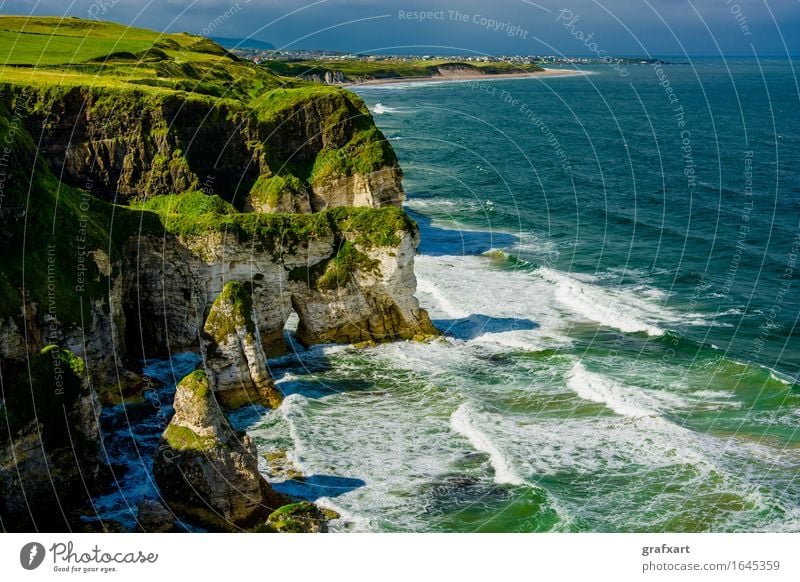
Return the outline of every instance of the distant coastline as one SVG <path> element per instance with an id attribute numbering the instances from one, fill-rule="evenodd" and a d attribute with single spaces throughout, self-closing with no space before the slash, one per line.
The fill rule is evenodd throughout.
<path id="1" fill-rule="evenodd" d="M 504 73 L 479 73 L 459 71 L 444 75 L 440 74 L 425 76 L 384 78 L 380 79 L 372 79 L 342 84 L 346 86 L 385 85 L 403 83 L 460 81 L 471 80 L 489 80 L 534 77 L 552 77 L 586 75 L 586 71 L 578 70 L 550 69 L 544 69 L 539 71 Z"/>

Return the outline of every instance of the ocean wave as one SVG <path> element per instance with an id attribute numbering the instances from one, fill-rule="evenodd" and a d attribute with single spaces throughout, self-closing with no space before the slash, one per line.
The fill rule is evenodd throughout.
<path id="1" fill-rule="evenodd" d="M 402 112 L 406 112 L 409 110 L 399 108 L 387 107 L 379 102 L 374 105 L 371 109 L 372 113 L 376 115 L 390 114 Z"/>
<path id="2" fill-rule="evenodd" d="M 477 427 L 473 418 L 474 410 L 470 405 L 464 403 L 450 416 L 451 426 L 454 431 L 468 439 L 475 449 L 489 455 L 491 465 L 495 473 L 494 481 L 499 484 L 521 485 L 526 484 L 525 480 L 514 471 L 509 460 L 504 457 L 502 452 L 489 436 Z"/>
<path id="3" fill-rule="evenodd" d="M 564 316 L 552 301 L 549 284 L 532 277 L 529 271 L 491 266 L 496 262 L 485 256 L 449 256 L 435 257 L 422 255 L 417 257 L 415 266 L 418 284 L 418 296 L 422 305 L 441 329 L 459 339 L 487 346 L 493 344 L 507 348 L 537 350 L 549 347 L 569 345 L 573 342 L 561 330 L 564 326 Z"/>
<path id="4" fill-rule="evenodd" d="M 583 399 L 602 404 L 618 414 L 631 417 L 639 417 L 658 416 L 667 411 L 682 408 L 690 408 L 691 404 L 679 396 L 663 391 L 659 392 L 642 388 L 637 386 L 629 386 L 601 374 L 589 372 L 581 362 L 576 362 L 566 375 L 567 386 Z"/>
<path id="5" fill-rule="evenodd" d="M 643 332 L 651 336 L 662 336 L 665 330 L 648 320 L 664 321 L 670 319 L 670 314 L 663 308 L 643 300 L 634 292 L 627 291 L 623 288 L 610 289 L 580 281 L 576 276 L 566 274 L 547 267 L 540 267 L 537 271 L 538 276 L 556 285 L 555 296 L 559 303 L 567 307 L 577 314 L 603 325 L 614 328 L 626 333 Z"/>

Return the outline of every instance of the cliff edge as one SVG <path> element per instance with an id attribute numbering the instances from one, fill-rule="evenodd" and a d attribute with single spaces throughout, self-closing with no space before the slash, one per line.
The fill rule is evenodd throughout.
<path id="1" fill-rule="evenodd" d="M 0 381 L 3 393 L 0 402 L 0 527 L 4 530 L 67 530 L 79 527 L 94 491 L 81 480 L 88 474 L 102 488 L 107 471 L 98 419 L 98 403 L 131 402 L 144 384 L 138 375 L 143 359 L 185 349 L 206 350 L 214 401 L 233 408 L 249 400 L 276 407 L 281 401 L 265 367 L 265 357 L 285 352 L 284 331 L 291 313 L 298 315 L 297 339 L 304 344 L 422 339 L 438 334 L 416 300 L 413 261 L 419 235 L 416 225 L 402 210 L 402 173 L 390 146 L 376 126 L 362 100 L 345 90 L 284 78 L 251 63 L 242 62 L 207 39 L 186 34 L 166 35 L 112 24 L 68 19 L 0 17 L 0 26 L 18 37 L 0 75 L 0 245 Z M 47 399 L 47 391 L 65 378 L 64 367 L 45 362 L 55 354 L 72 363 L 69 399 Z M 88 41 L 96 33 L 119 35 L 118 50 L 103 53 Z M 72 48 L 61 53 L 39 46 L 54 29 Z M 229 522 L 248 522 L 247 509 L 231 510 Z M 217 427 L 220 443 L 231 440 L 222 423 Z M 186 428 L 183 413 L 176 413 L 175 430 Z M 287 519 L 306 510 L 299 506 L 280 514 Z M 24 502 L 34 496 L 41 511 Z"/>

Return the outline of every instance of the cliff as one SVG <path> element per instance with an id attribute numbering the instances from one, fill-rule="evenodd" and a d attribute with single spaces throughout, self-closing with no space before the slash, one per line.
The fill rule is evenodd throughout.
<path id="1" fill-rule="evenodd" d="M 142 345 L 144 356 L 166 354 L 166 350 L 199 345 L 198 330 L 204 326 L 204 314 L 230 280 L 246 284 L 251 288 L 255 324 L 266 355 L 284 354 L 283 330 L 293 310 L 299 317 L 298 339 L 305 344 L 416 339 L 437 333 L 413 295 L 417 283 L 413 272 L 414 250 L 418 242 L 418 227 L 398 208 L 375 209 L 339 208 L 318 213 L 291 217 L 261 214 L 215 213 L 162 215 L 163 229 L 142 233 L 129 243 L 122 286 L 126 291 L 122 306 L 128 320 L 139 322 L 139 326 L 128 326 L 127 344 L 130 354 Z M 190 193 L 176 197 L 186 199 L 203 195 Z M 164 201 L 157 199 L 150 204 L 157 205 Z M 171 236 L 165 244 L 164 232 Z"/>
<path id="2" fill-rule="evenodd" d="M 50 344 L 32 357 L 28 366 L 4 364 L 2 372 L 4 401 L 0 411 L 0 423 L 4 432 L 19 435 L 13 439 L 0 438 L 0 524 L 5 531 L 66 531 L 79 520 L 76 512 L 89 510 L 91 497 L 99 493 L 109 475 L 100 455 L 98 422 L 99 406 L 87 378 L 84 362 L 69 351 Z"/>
<path id="3" fill-rule="evenodd" d="M 400 206 L 404 198 L 400 170 L 392 150 L 371 119 L 364 103 L 355 95 L 339 88 L 315 87 L 275 88 L 266 97 L 239 99 L 173 91 L 147 91 L 130 83 L 109 87 L 85 86 L 29 86 L 7 83 L 0 86 L 0 99 L 20 118 L 25 129 L 36 138 L 40 154 L 52 171 L 66 184 L 89 191 L 95 197 L 119 203 L 192 190 L 218 195 L 242 211 L 306 213 L 336 206 Z M 245 67 L 231 62 L 227 67 Z"/>
<path id="4" fill-rule="evenodd" d="M 298 339 L 305 344 L 426 338 L 437 333 L 414 297 L 413 259 L 418 237 L 417 227 L 402 211 L 401 173 L 392 151 L 358 97 L 346 91 L 284 79 L 252 64 L 242 63 L 209 41 L 188 35 L 162 35 L 108 24 L 104 33 L 124 32 L 119 53 L 88 54 L 85 62 L 71 64 L 84 47 L 78 42 L 68 61 L 35 66 L 5 67 L 0 74 L 0 244 L 0 381 L 2 385 L 0 447 L 0 527 L 27 530 L 45 523 L 24 501 L 34 495 L 43 515 L 59 515 L 48 527 L 61 531 L 79 524 L 78 516 L 93 491 L 80 478 L 90 474 L 102 486 L 102 437 L 97 430 L 97 401 L 112 404 L 134 401 L 145 384 L 137 373 L 144 358 L 184 349 L 205 349 L 213 390 L 226 407 L 252 400 L 275 407 L 281 399 L 267 372 L 264 357 L 284 352 L 283 330 L 292 311 L 299 317 Z M 46 393 L 52 369 L 41 377 L 25 373 L 53 353 L 73 363 L 76 386 L 56 411 L 67 423 L 48 437 L 54 424 Z M 87 28 L 107 25 L 71 20 L 58 32 L 82 42 Z M 40 33 L 19 33 L 21 47 L 39 43 L 51 20 L 34 19 Z M 229 436 L 223 425 L 215 426 L 221 443 Z M 176 416 L 175 427 L 186 427 L 185 416 Z"/>

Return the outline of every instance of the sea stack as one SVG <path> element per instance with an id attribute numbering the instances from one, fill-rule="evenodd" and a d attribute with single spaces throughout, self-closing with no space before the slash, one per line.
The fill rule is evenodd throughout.
<path id="1" fill-rule="evenodd" d="M 213 304 L 203 329 L 203 343 L 206 359 L 206 366 L 217 400 L 223 407 L 232 409 L 251 404 L 260 404 L 272 408 L 279 407 L 283 396 L 275 386 L 266 365 L 266 356 L 253 319 L 253 306 L 251 294 L 243 283 L 231 281 L 227 283 Z"/>
<path id="2" fill-rule="evenodd" d="M 287 502 L 278 494 L 274 492 L 258 471 L 256 448 L 248 436 L 234 431 L 220 408 L 205 372 L 199 369 L 183 379 L 177 386 L 174 405 L 175 414 L 164 433 L 155 457 L 153 472 L 163 498 L 173 512 L 189 521 L 212 530 L 231 531 L 254 528 L 264 523 L 271 512 Z"/>

